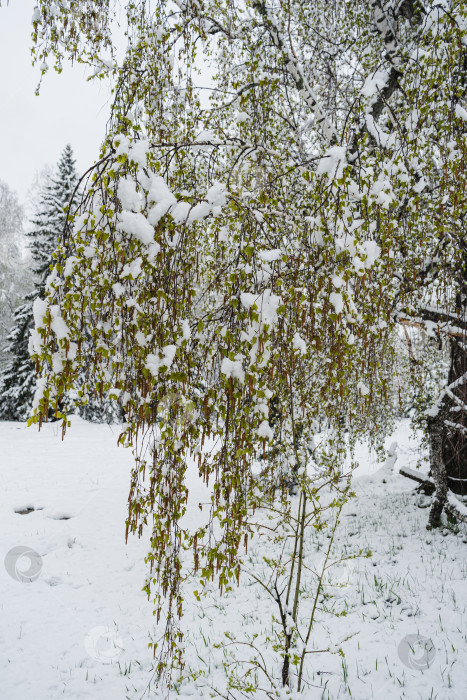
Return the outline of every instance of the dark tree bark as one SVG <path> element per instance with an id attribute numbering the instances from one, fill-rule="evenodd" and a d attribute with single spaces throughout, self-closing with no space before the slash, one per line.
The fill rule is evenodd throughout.
<path id="1" fill-rule="evenodd" d="M 437 489 L 430 514 L 428 528 L 439 527 L 441 516 L 444 509 L 452 515 L 464 520 L 466 515 L 459 510 L 463 504 L 450 504 L 449 492 L 459 495 L 466 495 L 467 489 L 467 334 L 450 334 L 450 366 L 447 383 L 438 402 L 437 407 L 428 418 L 428 428 L 430 447 L 430 461 L 431 473 Z M 456 297 L 456 316 L 461 324 L 465 324 L 467 313 L 467 263 L 463 270 L 459 270 L 460 278 L 459 291 Z"/>
<path id="2" fill-rule="evenodd" d="M 451 362 L 448 380 L 448 386 L 452 395 L 447 394 L 444 398 L 446 408 L 444 424 L 442 430 L 442 453 L 447 475 L 448 488 L 454 493 L 463 495 L 467 494 L 467 415 L 466 411 L 467 399 L 467 361 L 466 344 L 463 338 L 451 338 Z"/>
<path id="3" fill-rule="evenodd" d="M 439 527 L 441 523 L 441 515 L 446 504 L 448 487 L 446 470 L 443 458 L 443 437 L 444 423 L 446 411 L 445 398 L 444 395 L 437 407 L 433 409 L 432 414 L 428 419 L 428 424 L 431 474 L 436 486 L 436 491 L 430 513 L 427 529 L 431 529 L 435 527 Z"/>
<path id="4" fill-rule="evenodd" d="M 284 688 L 290 685 L 290 659 L 289 652 L 291 639 L 291 635 L 286 635 L 286 642 L 285 651 L 282 669 L 282 684 Z"/>

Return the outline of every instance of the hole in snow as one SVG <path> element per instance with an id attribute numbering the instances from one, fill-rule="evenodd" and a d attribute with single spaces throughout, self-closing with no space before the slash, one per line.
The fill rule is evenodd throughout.
<path id="1" fill-rule="evenodd" d="M 30 514 L 31 512 L 35 512 L 37 510 L 42 510 L 42 508 L 37 508 L 37 509 L 30 505 L 26 506 L 15 509 L 15 513 L 23 515 Z"/>
<path id="2" fill-rule="evenodd" d="M 59 585 L 63 583 L 62 582 L 61 578 L 56 576 L 52 576 L 52 577 L 46 580 L 46 582 L 49 586 L 54 587 Z"/>

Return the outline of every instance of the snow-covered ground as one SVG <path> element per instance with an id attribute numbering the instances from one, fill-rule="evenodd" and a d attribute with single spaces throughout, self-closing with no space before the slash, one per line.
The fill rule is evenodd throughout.
<path id="1" fill-rule="evenodd" d="M 165 697 L 153 684 L 153 659 L 147 643 L 157 636 L 151 605 L 143 591 L 147 541 L 133 538 L 125 545 L 124 533 L 131 453 L 117 446 L 118 426 L 90 425 L 75 417 L 63 443 L 57 424 L 45 425 L 40 433 L 18 423 L 0 423 L 0 550 L 4 563 L 0 568 L 0 697 L 10 700 L 85 700 L 115 700 Z M 467 536 L 448 530 L 428 533 L 425 528 L 428 513 L 423 498 L 413 492 L 415 484 L 392 472 L 390 461 L 384 467 L 363 447 L 358 454 L 361 464 L 355 484 L 356 498 L 347 504 L 336 536 L 335 557 L 369 547 L 374 556 L 336 565 L 319 605 L 348 613 L 344 617 L 320 612 L 312 636 L 312 647 L 332 650 L 307 656 L 309 683 L 301 698 L 408 699 L 464 700 L 467 696 L 467 664 L 465 658 L 467 631 Z M 202 672 L 196 680 L 190 678 L 177 685 L 171 695 L 182 700 L 227 696 L 224 668 L 232 648 L 221 644 L 227 631 L 239 642 L 264 639 L 270 632 L 274 605 L 246 575 L 237 588 L 220 598 L 215 587 L 199 602 L 188 592 L 185 618 L 187 670 Z M 397 466 L 414 466 L 423 456 L 405 421 L 387 443 L 398 442 Z M 263 553 L 260 539 L 249 548 L 248 565 L 260 568 Z M 313 558 L 317 543 L 310 539 L 307 564 Z M 302 615 L 308 612 L 305 598 Z M 346 656 L 334 653 L 341 647 Z"/>

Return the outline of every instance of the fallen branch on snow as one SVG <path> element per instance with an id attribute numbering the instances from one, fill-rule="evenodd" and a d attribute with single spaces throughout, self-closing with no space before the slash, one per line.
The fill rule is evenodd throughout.
<path id="1" fill-rule="evenodd" d="M 463 522 L 467 523 L 467 506 L 458 499 L 452 491 L 448 490 L 447 493 L 447 499 L 444 507 L 447 513 L 453 517 Z M 414 470 L 403 466 L 399 471 L 399 474 L 415 481 L 422 485 L 425 492 L 431 494 L 436 490 L 434 482 L 432 478 Z"/>
<path id="2" fill-rule="evenodd" d="M 465 504 L 460 501 L 452 491 L 448 490 L 447 495 L 447 501 L 445 506 L 445 510 L 452 516 L 463 522 L 467 523 L 467 508 Z"/>
<path id="3" fill-rule="evenodd" d="M 401 467 L 398 473 L 405 477 L 413 480 L 424 486 L 424 491 L 430 494 L 434 492 L 436 487 L 432 478 L 415 470 L 411 469 L 407 467 Z"/>

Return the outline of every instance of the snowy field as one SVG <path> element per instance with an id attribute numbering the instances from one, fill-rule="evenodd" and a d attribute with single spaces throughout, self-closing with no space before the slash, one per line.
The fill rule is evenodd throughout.
<path id="1" fill-rule="evenodd" d="M 146 645 L 158 636 L 150 604 L 141 589 L 145 580 L 147 541 L 133 538 L 125 546 L 124 531 L 131 453 L 117 446 L 118 426 L 91 425 L 75 417 L 63 443 L 56 423 L 44 426 L 41 432 L 17 423 L 0 423 L 0 452 L 1 468 L 0 539 L 3 564 L 0 569 L 0 697 L 10 700 L 116 700 L 166 697 L 154 686 L 152 653 Z M 308 656 L 308 687 L 300 698 L 463 700 L 467 697 L 466 641 L 467 637 L 467 536 L 450 530 L 426 533 L 428 511 L 423 497 L 414 493 L 414 483 L 392 472 L 391 459 L 384 466 L 363 448 L 359 453 L 361 464 L 355 484 L 356 498 L 347 504 L 337 533 L 336 558 L 366 547 L 373 551 L 371 559 L 355 559 L 335 567 L 321 604 L 347 616 L 320 613 L 313 634 L 313 648 L 330 650 Z M 244 575 L 239 587 L 219 598 L 215 587 L 199 602 L 188 592 L 185 618 L 187 670 L 200 671 L 198 678 L 182 680 L 170 694 L 177 698 L 241 697 L 227 694 L 224 671 L 232 648 L 225 645 L 226 631 L 238 642 L 269 634 L 274 608 L 258 587 Z M 398 442 L 396 469 L 402 465 L 414 467 L 422 456 L 406 421 L 387 442 Z M 261 568 L 261 542 L 253 540 L 248 556 L 249 563 Z M 311 541 L 308 558 L 317 550 Z"/>

